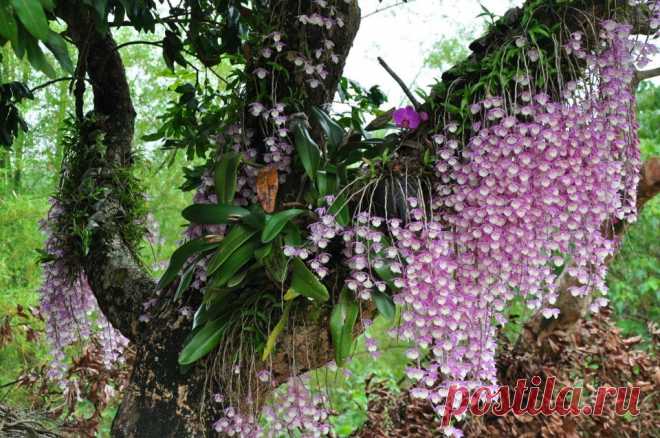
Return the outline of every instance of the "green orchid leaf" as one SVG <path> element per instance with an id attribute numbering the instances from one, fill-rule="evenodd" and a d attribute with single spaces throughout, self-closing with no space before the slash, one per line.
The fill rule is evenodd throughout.
<path id="1" fill-rule="evenodd" d="M 269 254 L 263 258 L 263 263 L 270 278 L 277 284 L 281 284 L 286 280 L 288 272 L 288 258 L 283 254 L 281 240 L 279 238 L 274 241 Z"/>
<path id="2" fill-rule="evenodd" d="M 235 206 L 227 205 L 203 204 L 194 204 L 182 210 L 182 216 L 186 219 L 193 223 L 200 224 L 227 224 L 236 221 L 249 215 L 250 211 L 244 208 Z"/>
<path id="3" fill-rule="evenodd" d="M 295 128 L 295 145 L 297 153 L 302 163 L 304 169 L 311 181 L 315 181 L 316 174 L 319 168 L 321 157 L 320 148 L 312 138 L 307 129 L 301 122 Z"/>
<path id="4" fill-rule="evenodd" d="M 272 242 L 261 247 L 255 251 L 255 258 L 259 261 L 263 262 L 263 260 L 271 254 L 273 247 L 273 246 Z"/>
<path id="5" fill-rule="evenodd" d="M 321 197 L 331 194 L 335 193 L 337 190 L 337 177 L 335 173 L 319 170 L 317 173 L 317 183 L 319 195 Z"/>
<path id="6" fill-rule="evenodd" d="M 304 210 L 298 209 L 290 209 L 288 210 L 282 211 L 268 217 L 267 217 L 265 226 L 261 236 L 262 243 L 267 243 L 275 239 L 284 228 L 286 224 L 294 218 L 303 213 L 304 213 Z"/>
<path id="7" fill-rule="evenodd" d="M 335 358 L 337 365 L 342 366 L 351 353 L 353 342 L 353 332 L 359 311 L 359 307 L 352 294 L 348 289 L 344 288 L 340 293 L 339 302 L 335 304 L 330 319 L 330 330 L 335 351 Z"/>
<path id="8" fill-rule="evenodd" d="M 170 259 L 170 263 L 158 283 L 158 289 L 162 289 L 171 283 L 176 277 L 179 272 L 190 256 L 198 253 L 204 251 L 217 247 L 218 243 L 210 243 L 203 239 L 195 239 L 185 243 L 175 250 Z"/>
<path id="9" fill-rule="evenodd" d="M 178 301 L 182 296 L 184 292 L 188 289 L 191 284 L 193 279 L 196 266 L 196 261 L 191 264 L 191 265 L 184 273 L 181 277 L 174 296 L 173 300 Z"/>
<path id="10" fill-rule="evenodd" d="M 167 269 L 159 281 L 157 288 L 162 289 L 171 283 L 177 276 L 179 272 L 184 265 L 188 258 L 200 252 L 208 250 L 218 246 L 218 243 L 210 243 L 205 240 L 200 238 L 189 241 L 185 243 L 175 251 L 172 255 Z"/>
<path id="11" fill-rule="evenodd" d="M 384 263 L 380 264 L 378 264 L 374 266 L 374 270 L 378 276 L 378 277 L 384 281 L 389 282 L 395 277 L 394 273 L 391 270 L 388 264 Z"/>
<path id="12" fill-rule="evenodd" d="M 18 27 L 15 19 L 13 15 L 13 11 L 9 3 L 5 0 L 0 0 L 0 35 L 6 39 L 12 42 L 12 45 L 16 45 L 18 38 Z"/>
<path id="13" fill-rule="evenodd" d="M 343 143 L 344 139 L 345 130 L 325 112 L 319 108 L 313 107 L 312 110 L 312 114 L 318 122 L 327 138 L 326 146 L 327 146 L 328 153 L 332 155 Z"/>
<path id="14" fill-rule="evenodd" d="M 215 190 L 220 204 L 232 204 L 237 188 L 237 176 L 238 170 L 241 160 L 241 154 L 234 152 L 229 152 L 222 155 L 222 156 L 216 165 L 214 174 Z"/>
<path id="15" fill-rule="evenodd" d="M 256 238 L 245 243 L 241 247 L 234 251 L 230 258 L 218 269 L 211 283 L 211 287 L 221 287 L 226 285 L 239 271 L 243 267 L 251 260 L 254 258 L 254 251 L 258 248 L 259 244 Z"/>
<path id="16" fill-rule="evenodd" d="M 300 246 L 304 244 L 304 240 L 301 233 L 300 228 L 295 224 L 290 222 L 285 226 L 284 233 L 284 244 L 291 246 Z"/>
<path id="17" fill-rule="evenodd" d="M 317 276 L 312 273 L 301 259 L 295 256 L 292 261 L 293 270 L 292 275 L 291 289 L 303 296 L 319 301 L 327 301 L 329 298 L 329 294 L 326 287 L 321 283 Z"/>
<path id="18" fill-rule="evenodd" d="M 328 209 L 328 213 L 334 215 L 336 220 L 338 224 L 345 227 L 350 224 L 350 215 L 345 195 L 338 195 L 332 204 Z"/>
<path id="19" fill-rule="evenodd" d="M 394 303 L 391 297 L 383 292 L 377 291 L 373 291 L 372 296 L 374 300 L 379 313 L 392 322 L 394 320 L 396 313 L 396 308 Z"/>
<path id="20" fill-rule="evenodd" d="M 194 335 L 179 354 L 178 362 L 181 366 L 191 364 L 204 357 L 218 345 L 225 331 L 225 321 L 221 319 L 216 319 L 206 323 L 203 328 Z"/>
<path id="21" fill-rule="evenodd" d="M 216 253 L 209 262 L 207 268 L 207 275 L 211 276 L 233 255 L 235 251 L 256 234 L 257 231 L 240 224 L 239 225 L 233 226 L 219 245 Z"/>
<path id="22" fill-rule="evenodd" d="M 248 273 L 248 269 L 241 271 L 228 280 L 227 285 L 228 288 L 233 288 L 239 286 L 245 279 Z"/>
<path id="23" fill-rule="evenodd" d="M 243 223 L 256 230 L 261 230 L 264 228 L 266 221 L 266 214 L 258 207 L 254 206 L 251 210 L 250 214 L 246 216 L 241 218 L 241 220 Z"/>

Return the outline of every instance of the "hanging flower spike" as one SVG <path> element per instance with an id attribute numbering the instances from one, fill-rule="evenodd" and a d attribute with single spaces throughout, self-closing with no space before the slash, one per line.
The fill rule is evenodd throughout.
<path id="1" fill-rule="evenodd" d="M 263 79 L 268 75 L 268 71 L 266 69 L 259 67 L 260 68 L 256 68 L 253 72 L 259 79 Z"/>
<path id="2" fill-rule="evenodd" d="M 539 57 L 539 53 L 538 50 L 534 49 L 532 49 L 527 52 L 528 59 L 532 62 L 534 62 L 538 61 Z"/>
<path id="3" fill-rule="evenodd" d="M 419 114 L 412 106 L 408 106 L 403 108 L 400 108 L 394 111 L 393 115 L 393 119 L 395 123 L 398 127 L 414 130 L 420 125 L 422 121 L 428 120 L 428 115 L 425 113 Z"/>
<path id="4" fill-rule="evenodd" d="M 251 114 L 256 117 L 260 115 L 263 112 L 265 108 L 263 104 L 259 102 L 254 102 L 250 104 L 249 103 L 249 108 L 250 114 Z"/>

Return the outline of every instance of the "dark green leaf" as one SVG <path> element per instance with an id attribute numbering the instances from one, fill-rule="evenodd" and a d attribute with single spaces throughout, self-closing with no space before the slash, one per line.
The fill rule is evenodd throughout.
<path id="1" fill-rule="evenodd" d="M 178 301 L 183 294 L 189 287 L 192 282 L 193 277 L 195 270 L 195 263 L 192 263 L 190 267 L 185 271 L 180 280 L 176 291 L 174 297 L 174 301 Z"/>
<path id="2" fill-rule="evenodd" d="M 29 63 L 35 68 L 46 74 L 49 78 L 54 79 L 57 75 L 51 64 L 50 64 L 40 48 L 37 40 L 29 36 L 24 41 Z"/>
<path id="3" fill-rule="evenodd" d="M 44 9 L 45 9 L 49 11 L 53 11 L 55 7 L 55 5 L 54 0 L 40 0 L 40 2 Z"/>
<path id="4" fill-rule="evenodd" d="M 232 277 L 236 275 L 242 267 L 244 267 L 254 256 L 254 252 L 259 245 L 259 244 L 256 238 L 250 241 L 249 241 L 233 252 L 232 256 L 220 267 L 211 283 L 211 287 L 221 287 L 226 285 Z"/>
<path id="5" fill-rule="evenodd" d="M 157 288 L 162 289 L 171 283 L 175 278 L 189 257 L 199 252 L 207 250 L 217 246 L 217 243 L 209 243 L 203 239 L 195 239 L 185 243 L 172 254 L 168 268 L 159 281 Z"/>
<path id="6" fill-rule="evenodd" d="M 325 134 L 327 138 L 327 149 L 330 154 L 332 154 L 340 147 L 344 140 L 344 129 L 326 113 L 323 110 L 313 107 L 312 112 Z"/>
<path id="7" fill-rule="evenodd" d="M 182 215 L 183 217 L 191 222 L 198 224 L 227 224 L 233 221 L 236 221 L 250 214 L 249 210 L 240 207 L 227 205 L 201 204 L 193 204 L 183 210 Z"/>
<path id="8" fill-rule="evenodd" d="M 257 206 L 253 206 L 249 215 L 246 216 L 241 219 L 243 223 L 247 225 L 256 230 L 261 230 L 264 228 L 266 220 L 266 216 L 264 212 Z"/>
<path id="9" fill-rule="evenodd" d="M 219 245 L 216 253 L 209 262 L 207 269 L 207 275 L 211 276 L 213 274 L 228 260 L 237 249 L 258 232 L 242 225 L 237 225 L 232 228 Z"/>
<path id="10" fill-rule="evenodd" d="M 301 233 L 300 228 L 296 225 L 292 223 L 288 223 L 285 227 L 284 234 L 284 244 L 291 246 L 300 246 L 304 244 L 304 240 Z"/>
<path id="11" fill-rule="evenodd" d="M 390 321 L 394 320 L 396 312 L 396 308 L 390 296 L 382 292 L 378 291 L 373 291 L 372 295 L 376 304 L 376 306 L 380 314 L 381 314 Z"/>
<path id="12" fill-rule="evenodd" d="M 283 254 L 281 240 L 279 239 L 274 241 L 269 254 L 262 259 L 267 272 L 273 281 L 279 284 L 283 283 L 286 279 L 288 271 L 288 258 Z"/>
<path id="13" fill-rule="evenodd" d="M 207 311 L 206 310 L 207 319 L 213 320 L 222 317 L 227 317 L 232 312 L 236 310 L 234 306 L 235 302 L 234 298 L 231 294 L 233 290 L 224 288 L 222 289 L 212 289 L 210 294 L 211 298 L 205 304 Z M 204 297 L 204 301 L 207 301 L 207 295 L 210 292 L 207 290 Z"/>
<path id="14" fill-rule="evenodd" d="M 232 288 L 238 286 L 246 278 L 248 271 L 247 269 L 241 272 L 240 272 L 231 278 L 227 283 L 227 287 Z"/>
<path id="15" fill-rule="evenodd" d="M 31 35 L 40 40 L 45 41 L 48 39 L 49 27 L 48 21 L 43 8 L 39 0 L 11 0 L 11 3 L 15 10 L 21 22 Z"/>
<path id="16" fill-rule="evenodd" d="M 327 301 L 329 298 L 329 294 L 326 288 L 314 274 L 310 271 L 302 260 L 295 256 L 292 261 L 293 271 L 291 287 L 295 292 L 306 297 L 319 301 Z"/>
<path id="17" fill-rule="evenodd" d="M 45 44 L 55 57 L 62 68 L 66 73 L 73 74 L 74 70 L 74 67 L 67 48 L 67 43 L 60 35 L 53 31 L 49 31 L 48 39 Z"/>
<path id="18" fill-rule="evenodd" d="M 208 313 L 206 304 L 201 304 L 198 308 L 194 315 L 193 319 L 193 323 L 192 330 L 196 329 L 202 325 L 205 324 L 208 319 Z"/>
<path id="19" fill-rule="evenodd" d="M 225 321 L 221 319 L 217 319 L 206 323 L 202 329 L 196 333 L 183 349 L 179 355 L 178 362 L 181 365 L 191 364 L 205 356 L 217 346 L 223 336 L 225 329 L 224 325 Z"/>
<path id="20" fill-rule="evenodd" d="M 317 173 L 317 183 L 319 195 L 323 197 L 330 194 L 334 194 L 336 192 L 337 184 L 337 177 L 335 173 L 319 170 Z"/>
<path id="21" fill-rule="evenodd" d="M 335 218 L 338 224 L 345 227 L 349 225 L 350 221 L 350 214 L 348 208 L 346 197 L 343 195 L 341 195 L 336 197 L 336 198 L 328 210 L 328 213 L 335 215 Z"/>
<path id="22" fill-rule="evenodd" d="M 348 289 L 344 288 L 340 293 L 339 302 L 335 304 L 330 319 L 330 330 L 335 351 L 335 357 L 337 365 L 342 366 L 347 358 L 351 353 L 353 342 L 353 331 L 359 312 L 359 307 L 352 294 Z"/>
<path id="23" fill-rule="evenodd" d="M 1 36 L 12 42 L 12 44 L 16 44 L 18 37 L 18 30 L 16 21 L 13 15 L 13 12 L 6 0 L 0 0 L 0 36 Z"/>
<path id="24" fill-rule="evenodd" d="M 260 261 L 261 261 L 270 255 L 272 251 L 273 245 L 272 243 L 268 243 L 255 251 L 255 258 Z"/>
<path id="25" fill-rule="evenodd" d="M 388 282 L 394 278 L 394 274 L 386 263 L 382 263 L 384 264 L 376 265 L 374 267 L 374 271 L 375 269 L 377 275 L 383 280 L 387 282 Z"/>
<path id="26" fill-rule="evenodd" d="M 215 190 L 218 197 L 218 202 L 222 204 L 230 204 L 233 200 L 236 192 L 237 184 L 237 175 L 238 169 L 241 159 L 241 154 L 234 152 L 229 152 L 222 155 L 215 168 L 214 178 L 215 186 Z"/>
<path id="27" fill-rule="evenodd" d="M 319 147 L 310 135 L 306 127 L 300 122 L 295 129 L 295 145 L 297 153 L 310 180 L 314 181 L 318 170 L 321 158 L 321 155 Z"/>
<path id="28" fill-rule="evenodd" d="M 298 209 L 291 209 L 279 212 L 267 218 L 266 223 L 261 236 L 262 243 L 267 243 L 271 241 L 276 237 L 277 237 L 287 223 L 294 218 L 304 212 L 304 210 Z"/>

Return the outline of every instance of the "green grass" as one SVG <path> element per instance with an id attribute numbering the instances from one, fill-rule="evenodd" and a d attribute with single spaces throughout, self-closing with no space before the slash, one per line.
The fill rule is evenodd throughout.
<path id="1" fill-rule="evenodd" d="M 621 243 L 620 250 L 610 265 L 608 276 L 609 296 L 617 325 L 629 336 L 641 335 L 647 342 L 651 339 L 646 325 L 650 322 L 660 323 L 660 196 L 655 196 L 643 209 L 637 222 L 629 227 Z"/>
<path id="2" fill-rule="evenodd" d="M 15 314 L 17 305 L 37 307 L 39 300 L 38 290 L 41 278 L 41 269 L 37 261 L 37 248 L 43 247 L 44 237 L 38 228 L 38 221 L 44 216 L 48 206 L 47 196 L 28 196 L 9 193 L 0 197 L 0 240 L 0 314 L 0 324 L 3 317 L 8 317 Z M 44 342 L 28 342 L 25 338 L 25 328 L 21 318 L 11 317 L 11 323 L 14 336 L 12 342 L 0 351 L 0 385 L 14 381 L 25 371 L 43 363 L 46 357 L 47 349 Z M 13 405 L 24 405 L 28 403 L 28 393 L 23 388 L 10 386 L 3 393 L 0 389 L 0 401 Z"/>

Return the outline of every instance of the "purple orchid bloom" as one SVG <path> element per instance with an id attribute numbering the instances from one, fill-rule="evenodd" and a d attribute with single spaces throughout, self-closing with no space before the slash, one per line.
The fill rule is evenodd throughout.
<path id="1" fill-rule="evenodd" d="M 403 108 L 400 108 L 394 111 L 393 115 L 393 119 L 396 125 L 402 128 L 405 128 L 413 130 L 417 128 L 422 122 L 428 120 L 428 115 L 424 112 L 418 113 L 412 106 L 408 106 Z"/>

